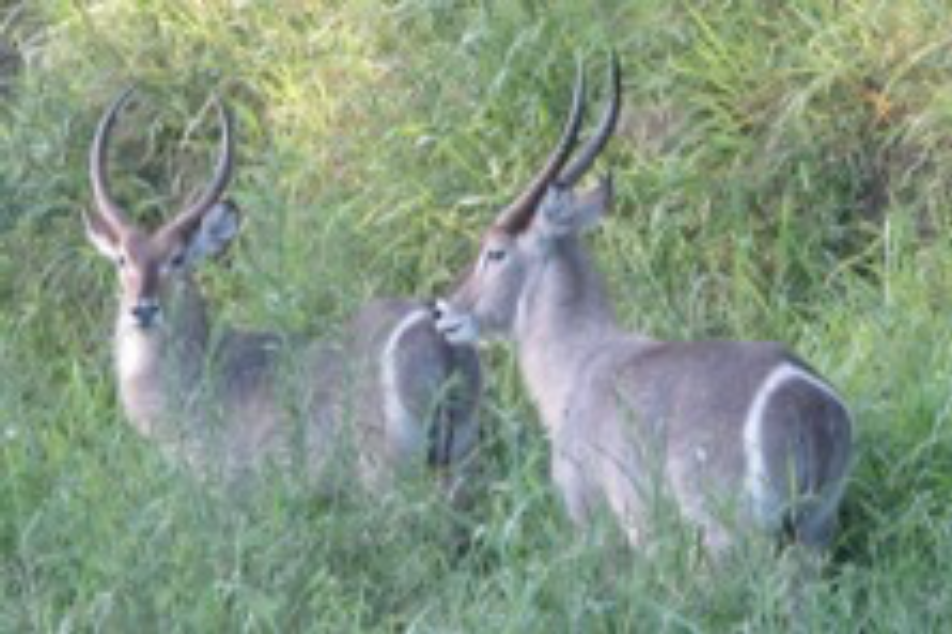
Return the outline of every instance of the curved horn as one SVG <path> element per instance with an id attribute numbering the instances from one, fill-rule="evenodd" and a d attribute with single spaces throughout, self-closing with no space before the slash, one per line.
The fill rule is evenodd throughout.
<path id="1" fill-rule="evenodd" d="M 558 144 L 543 167 L 518 198 L 499 214 L 494 224 L 498 228 L 509 233 L 518 233 L 527 226 L 540 200 L 552 180 L 556 177 L 571 153 L 577 141 L 584 112 L 585 90 L 585 78 L 583 65 L 579 60 L 573 94 L 571 109 Z"/>
<path id="2" fill-rule="evenodd" d="M 231 180 L 234 164 L 234 140 L 233 119 L 231 113 L 216 96 L 214 103 L 218 116 L 221 133 L 221 138 L 219 154 L 212 180 L 206 187 L 196 202 L 191 205 L 178 215 L 172 223 L 177 227 L 185 227 L 195 224 L 213 206 L 217 203 L 224 193 Z"/>
<path id="3" fill-rule="evenodd" d="M 99 123 L 92 144 L 89 157 L 90 164 L 89 172 L 95 203 L 100 213 L 108 223 L 121 227 L 126 227 L 129 223 L 120 207 L 110 194 L 107 170 L 107 151 L 109 139 L 119 114 L 127 103 L 134 89 L 130 86 L 120 94 L 106 111 Z"/>
<path id="4" fill-rule="evenodd" d="M 611 94 L 595 133 L 582 149 L 580 154 L 562 171 L 558 178 L 559 183 L 570 187 L 576 184 L 589 169 L 607 144 L 613 134 L 617 124 L 621 107 L 621 74 L 620 65 L 616 54 L 613 50 L 610 57 L 610 78 Z"/>

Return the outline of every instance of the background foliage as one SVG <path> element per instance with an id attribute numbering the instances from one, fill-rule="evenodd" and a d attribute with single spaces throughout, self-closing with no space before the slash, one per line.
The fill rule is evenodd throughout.
<path id="1" fill-rule="evenodd" d="M 331 337 L 358 304 L 375 294 L 437 294 L 474 252 L 478 230 L 534 170 L 558 133 L 577 54 L 586 59 L 597 89 L 609 48 L 618 50 L 625 69 L 626 109 L 620 131 L 600 169 L 614 169 L 620 193 L 614 215 L 592 239 L 624 322 L 662 338 L 726 337 L 787 340 L 845 392 L 858 418 L 857 463 L 832 566 L 801 596 L 793 622 L 810 631 L 944 631 L 952 621 L 952 360 L 949 207 L 952 166 L 952 9 L 944 0 L 539 2 L 214 0 L 35 0 L 4 2 L 0 16 L 0 630 L 211 631 L 788 631 L 792 626 L 784 558 L 751 551 L 724 577 L 698 565 L 689 537 L 675 530 L 650 553 L 619 554 L 611 529 L 581 539 L 566 523 L 546 476 L 546 445 L 508 352 L 491 350 L 482 501 L 467 517 L 456 517 L 428 492 L 397 492 L 383 500 L 318 501 L 285 480 L 241 501 L 198 486 L 133 433 L 115 403 L 109 353 L 115 279 L 84 241 L 78 212 L 89 203 L 85 157 L 96 119 L 121 87 L 138 86 L 138 105 L 124 121 L 113 166 L 120 195 L 144 223 L 171 212 L 207 176 L 213 132 L 205 105 L 212 92 L 226 96 L 240 124 L 240 171 L 232 193 L 244 210 L 244 233 L 227 266 L 208 267 L 202 278 L 223 320 L 245 327 L 294 330 Z M 466 523 L 475 543 L 465 556 L 457 555 L 445 535 L 458 522 Z"/>

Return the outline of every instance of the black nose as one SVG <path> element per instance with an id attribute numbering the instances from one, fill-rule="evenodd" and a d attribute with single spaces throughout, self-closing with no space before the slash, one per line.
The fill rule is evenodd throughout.
<path id="1" fill-rule="evenodd" d="M 154 302 L 140 302 L 134 306 L 131 310 L 133 316 L 141 327 L 149 327 L 154 323 L 159 313 L 159 305 Z"/>
<path id="2" fill-rule="evenodd" d="M 426 302 L 427 309 L 428 308 L 433 319 L 438 321 L 442 318 L 443 314 L 439 301 L 434 299 L 431 299 Z"/>

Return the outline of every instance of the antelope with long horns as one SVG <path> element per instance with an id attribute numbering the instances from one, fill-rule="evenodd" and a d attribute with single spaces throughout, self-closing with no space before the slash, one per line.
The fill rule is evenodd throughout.
<path id="1" fill-rule="evenodd" d="M 589 189 L 578 186 L 613 134 L 621 106 L 621 70 L 613 55 L 610 66 L 610 98 L 594 134 L 570 163 L 579 135 L 585 100 L 584 71 L 580 65 L 568 120 L 556 149 L 524 192 L 498 216 L 484 236 L 478 258 L 446 301 L 440 302 L 437 326 L 452 343 L 473 342 L 485 335 L 499 335 L 515 343 L 521 373 L 551 441 L 551 474 L 573 521 L 585 525 L 597 507 L 607 507 L 633 544 L 644 544 L 650 532 L 655 494 L 672 501 L 682 517 L 701 530 L 704 546 L 717 553 L 736 541 L 738 528 L 779 535 L 788 531 L 798 542 L 819 548 L 830 542 L 851 457 L 852 420 L 846 406 L 831 385 L 780 343 L 745 341 L 661 341 L 620 328 L 604 285 L 583 244 L 581 233 L 596 224 L 613 202 L 612 179 L 608 176 Z"/>
<path id="2" fill-rule="evenodd" d="M 279 333 L 253 333 L 210 329 L 205 300 L 191 273 L 198 263 L 223 251 L 239 231 L 238 208 L 223 198 L 234 169 L 234 134 L 231 114 L 216 98 L 214 102 L 221 128 L 221 146 L 212 180 L 195 202 L 151 233 L 134 225 L 111 194 L 107 174 L 107 146 L 118 117 L 130 98 L 131 90 L 119 95 L 100 120 L 90 152 L 90 176 L 96 209 L 84 216 L 89 240 L 119 269 L 120 295 L 114 346 L 119 392 L 126 415 L 138 431 L 201 472 L 218 471 L 231 481 L 269 461 L 287 466 L 296 456 L 309 476 L 319 476 L 334 456 L 351 455 L 357 462 L 358 478 L 375 484 L 401 466 L 431 464 L 450 476 L 472 454 L 478 437 L 476 409 L 481 386 L 478 360 L 473 347 L 449 345 L 436 331 L 431 307 L 413 300 L 376 300 L 363 307 L 349 325 L 348 336 L 336 344 L 310 344 Z"/>

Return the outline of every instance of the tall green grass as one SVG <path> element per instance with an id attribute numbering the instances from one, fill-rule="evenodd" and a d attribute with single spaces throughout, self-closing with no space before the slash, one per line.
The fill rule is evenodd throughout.
<path id="1" fill-rule="evenodd" d="M 952 621 L 952 253 L 949 236 L 952 153 L 952 12 L 945 1 L 843 2 L 457 2 L 434 0 L 332 2 L 40 1 L 4 3 L 0 13 L 0 415 L 0 631 L 790 631 L 946 631 Z M 620 194 L 613 215 L 591 241 L 625 324 L 660 337 L 779 338 L 789 342 L 843 389 L 857 416 L 857 461 L 831 566 L 802 592 L 795 618 L 790 616 L 788 558 L 752 549 L 723 576 L 700 563 L 690 534 L 675 529 L 649 553 L 623 553 L 610 526 L 583 537 L 571 530 L 547 478 L 546 444 L 507 351 L 490 349 L 482 495 L 473 512 L 457 517 L 425 484 L 378 499 L 319 500 L 284 478 L 238 500 L 198 484 L 131 431 L 116 403 L 109 354 L 114 275 L 83 241 L 79 212 L 89 204 L 85 157 L 95 121 L 121 87 L 137 85 L 139 104 L 121 126 L 114 181 L 133 214 L 147 224 L 172 212 L 207 175 L 214 131 L 202 107 L 211 92 L 223 94 L 238 116 L 240 162 L 233 193 L 244 211 L 243 235 L 226 266 L 208 266 L 201 276 L 221 318 L 232 324 L 332 336 L 356 306 L 373 295 L 438 293 L 474 253 L 478 231 L 536 168 L 559 132 L 577 54 L 588 61 L 596 101 L 610 48 L 618 50 L 625 70 L 625 116 L 601 168 L 614 170 Z M 472 537 L 469 552 L 457 554 L 451 533 L 462 522 Z"/>

